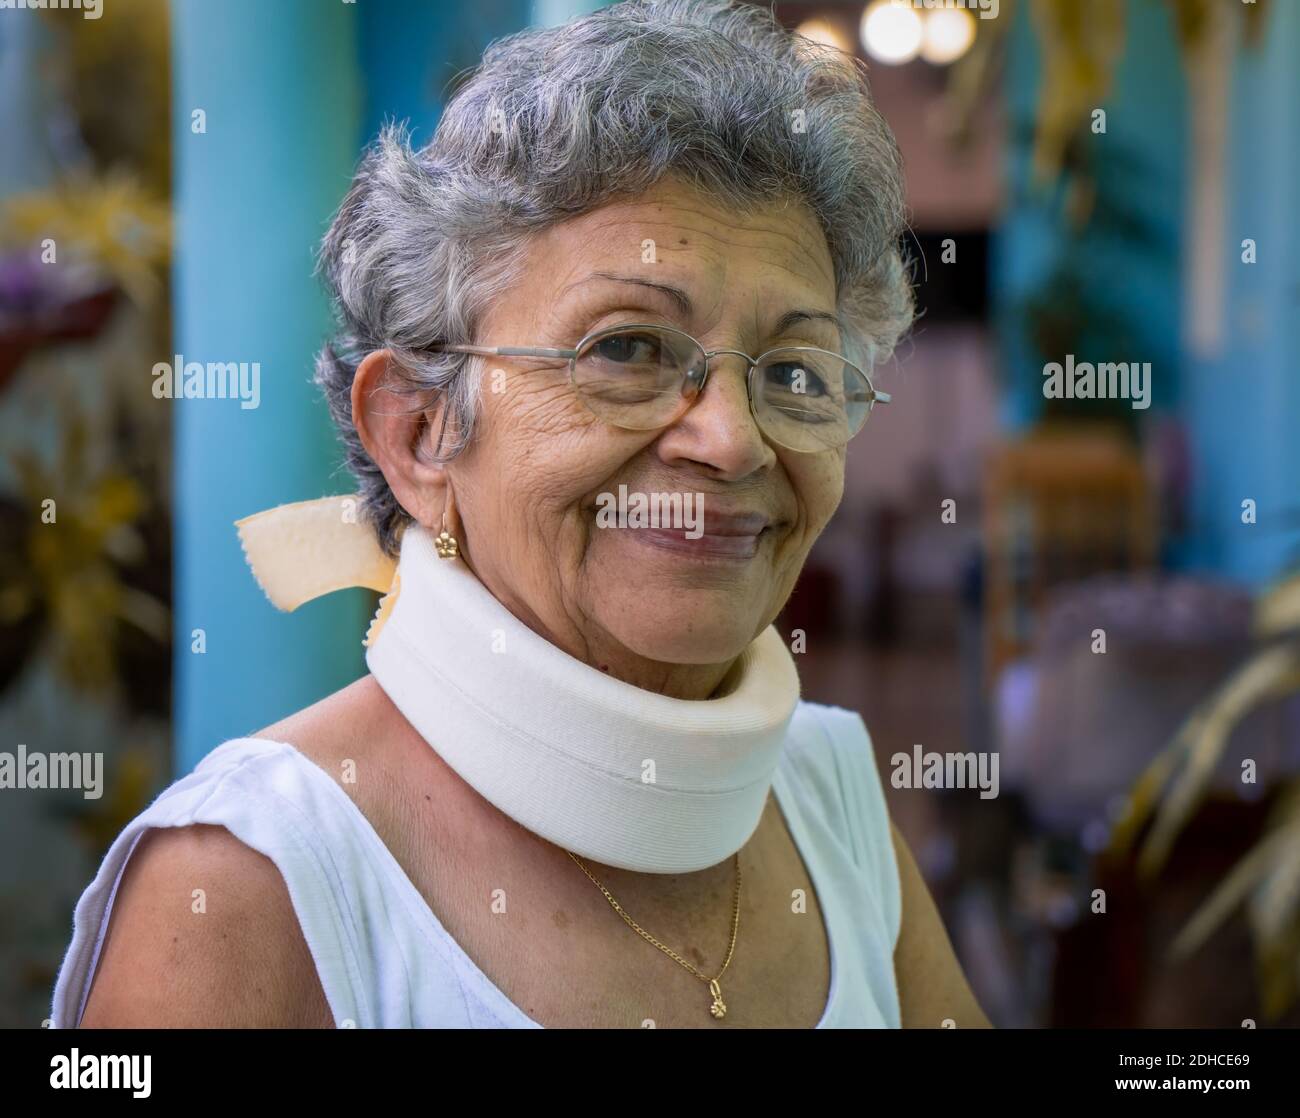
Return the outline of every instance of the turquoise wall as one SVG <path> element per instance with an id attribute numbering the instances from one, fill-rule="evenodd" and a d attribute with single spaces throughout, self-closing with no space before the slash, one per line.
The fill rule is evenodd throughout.
<path id="1" fill-rule="evenodd" d="M 1106 111 L 1106 133 L 1088 135 L 1082 150 L 1098 183 L 1095 216 L 1078 235 L 1066 235 L 1065 192 L 1058 186 L 1037 187 L 1031 180 L 1032 143 L 1039 102 L 1041 55 L 1026 5 L 1017 5 L 1012 29 L 1005 87 L 1008 115 L 1007 216 L 993 237 L 992 274 L 996 325 L 1005 357 L 1004 419 L 1015 430 L 1035 421 L 1044 409 L 1042 364 L 1063 354 L 1045 354 L 1034 342 L 1045 312 L 1069 317 L 1072 307 L 1048 296 L 1064 279 L 1076 284 L 1082 326 L 1072 351 L 1078 361 L 1152 361 L 1153 410 L 1173 405 L 1179 396 L 1180 278 L 1187 126 L 1182 66 L 1167 5 L 1137 0 L 1128 4 L 1127 48 L 1115 72 L 1109 97 L 1098 106 Z"/>
<path id="2" fill-rule="evenodd" d="M 528 0 L 476 0 L 472 3 L 404 3 L 397 0 L 368 0 L 359 6 L 358 63 L 363 74 L 363 135 L 369 140 L 387 118 L 410 121 L 415 142 L 427 142 L 437 122 L 447 87 L 458 73 L 476 66 L 486 45 L 495 38 L 518 31 L 537 21 Z"/>
<path id="3" fill-rule="evenodd" d="M 1147 413 L 1115 409 L 1138 430 L 1160 413 L 1177 420 L 1185 433 L 1192 469 L 1189 520 L 1185 533 L 1170 541 L 1164 558 L 1172 567 L 1260 586 L 1276 575 L 1296 549 L 1300 512 L 1300 368 L 1300 233 L 1297 229 L 1295 197 L 1300 153 L 1300 4 L 1273 3 L 1261 51 L 1238 50 L 1231 96 L 1227 218 L 1224 229 L 1229 335 L 1225 352 L 1212 360 L 1194 358 L 1184 349 L 1185 258 L 1189 240 L 1187 182 L 1190 137 L 1186 75 L 1168 5 L 1129 0 L 1126 50 L 1107 101 L 1107 133 L 1088 137 L 1085 150 L 1097 172 L 1100 221 L 1076 237 L 1063 231 L 1061 190 L 1035 191 L 1030 185 L 1030 155 L 1041 59 L 1026 9 L 1020 5 L 1013 28 L 1006 81 L 1009 127 L 1007 216 L 994 238 L 991 281 L 1005 371 L 1004 418 L 1012 430 L 1022 429 L 1043 415 L 1043 362 L 1060 358 L 1034 345 L 1031 315 L 1069 304 L 1057 297 L 1052 280 L 1070 276 L 1084 312 L 1074 351 L 1078 360 L 1151 360 L 1154 403 Z M 1239 263 L 1243 237 L 1257 239 L 1261 260 L 1253 267 Z M 1241 524 L 1241 501 L 1248 497 L 1258 502 L 1258 524 Z"/>

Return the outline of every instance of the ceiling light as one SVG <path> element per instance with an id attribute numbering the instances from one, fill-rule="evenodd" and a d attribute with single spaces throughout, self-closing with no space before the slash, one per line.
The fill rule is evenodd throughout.
<path id="1" fill-rule="evenodd" d="M 976 22 L 969 10 L 957 8 L 938 8 L 928 12 L 924 25 L 922 45 L 920 49 L 921 57 L 932 64 L 945 65 L 954 62 L 968 51 L 973 43 L 976 32 Z"/>
<path id="2" fill-rule="evenodd" d="M 852 50 L 848 37 L 839 26 L 825 19 L 813 18 L 800 23 L 795 29 L 795 33 L 817 43 L 831 47 L 849 54 Z"/>
<path id="3" fill-rule="evenodd" d="M 861 36 L 863 47 L 870 56 L 880 62 L 896 65 L 904 63 L 916 57 L 922 46 L 924 30 L 920 15 L 913 8 L 885 0 L 874 0 L 864 12 L 861 23 Z"/>

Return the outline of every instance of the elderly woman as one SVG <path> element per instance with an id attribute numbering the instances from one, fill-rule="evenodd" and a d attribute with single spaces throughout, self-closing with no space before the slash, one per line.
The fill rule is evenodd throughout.
<path id="1" fill-rule="evenodd" d="M 281 605 L 345 584 L 388 590 L 367 640 L 369 675 L 312 707 L 215 751 L 123 831 L 79 904 L 52 1011 L 57 1026 L 819 1027 L 985 1025 L 908 848 L 890 822 L 869 739 L 857 714 L 800 701 L 794 657 L 773 625 L 842 493 L 846 447 L 880 400 L 870 374 L 910 322 L 912 301 L 898 249 L 903 207 L 898 154 L 854 63 L 784 32 L 767 11 L 740 3 L 630 0 L 558 28 L 521 33 L 492 45 L 421 151 L 390 129 L 366 157 L 325 241 L 321 259 L 344 329 L 319 360 L 320 378 L 361 486 L 359 517 L 348 500 L 275 510 L 271 529 L 244 537 L 255 571 Z"/>

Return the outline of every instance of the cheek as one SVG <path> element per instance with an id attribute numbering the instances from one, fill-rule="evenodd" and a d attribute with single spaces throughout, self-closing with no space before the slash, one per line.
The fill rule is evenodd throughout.
<path id="1" fill-rule="evenodd" d="M 812 534 L 820 533 L 837 509 L 843 495 L 844 485 L 844 454 L 840 452 L 833 455 L 823 455 L 806 458 L 790 467 L 791 480 L 807 521 L 808 529 Z"/>
<path id="2" fill-rule="evenodd" d="M 575 472 L 574 466 L 589 432 L 588 416 L 575 406 L 566 385 L 532 384 L 513 384 L 484 408 L 484 450 L 497 484 L 530 501 L 545 501 L 564 489 L 563 478 Z"/>
<path id="3" fill-rule="evenodd" d="M 498 398 L 494 406 L 484 409 L 484 430 L 491 435 L 483 441 L 481 463 L 500 500 L 523 513 L 511 518 L 535 526 L 550 520 L 554 526 L 564 519 L 581 521 L 580 507 L 592 503 L 597 492 L 610 487 L 610 479 L 619 475 L 648 441 L 641 435 L 612 429 L 574 402 L 567 383 L 561 388 L 550 386 L 522 389 L 511 399 Z"/>
<path id="4" fill-rule="evenodd" d="M 484 394 L 484 418 L 489 431 L 509 436 L 511 443 L 533 444 L 544 448 L 550 440 L 566 437 L 586 429 L 593 418 L 574 397 L 571 387 L 562 369 L 543 369 L 528 373 L 517 373 L 500 383 L 500 390 Z"/>

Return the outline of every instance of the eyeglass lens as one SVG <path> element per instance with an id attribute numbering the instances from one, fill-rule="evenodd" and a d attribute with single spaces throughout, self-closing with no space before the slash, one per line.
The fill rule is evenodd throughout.
<path id="1" fill-rule="evenodd" d="M 697 342 L 677 330 L 640 326 L 602 333 L 587 341 L 574 358 L 573 381 L 591 412 L 617 426 L 648 431 L 675 422 L 691 404 L 695 393 L 684 394 L 690 380 L 697 384 L 702 379 L 706 358 Z M 752 408 L 760 429 L 778 444 L 800 451 L 819 451 L 844 445 L 864 424 L 874 399 L 867 378 L 845 359 L 826 351 L 789 348 L 774 350 L 751 370 L 749 382 Z"/>

